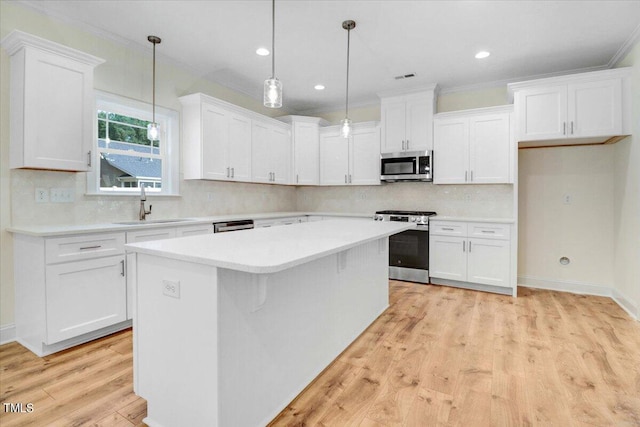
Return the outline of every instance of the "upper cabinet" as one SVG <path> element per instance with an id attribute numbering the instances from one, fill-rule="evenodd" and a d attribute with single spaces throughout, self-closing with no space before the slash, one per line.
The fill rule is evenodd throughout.
<path id="1" fill-rule="evenodd" d="M 623 68 L 510 84 L 508 89 L 513 93 L 517 127 L 517 138 L 520 148 L 530 147 L 587 144 L 612 143 L 631 133 L 631 105 L 630 70 Z"/>
<path id="2" fill-rule="evenodd" d="M 298 185 L 319 185 L 319 137 L 320 127 L 328 123 L 324 120 L 319 118 L 302 116 L 284 116 L 277 119 L 291 125 L 292 137 L 292 154 L 293 160 L 292 183 Z"/>
<path id="3" fill-rule="evenodd" d="M 339 126 L 334 126 L 322 129 L 320 136 L 320 185 L 380 185 L 380 171 L 379 167 L 380 157 L 380 130 L 376 123 L 372 122 L 354 124 L 351 138 L 345 138 L 341 135 Z"/>
<path id="4" fill-rule="evenodd" d="M 252 155 L 253 133 L 256 129 L 252 122 L 264 123 L 275 126 L 286 126 L 276 121 L 204 94 L 198 93 L 181 97 L 180 100 L 183 106 L 183 147 L 184 179 L 203 179 L 233 181 L 252 181 Z M 255 143 L 258 147 L 263 141 Z M 274 172 L 271 168 L 269 163 L 269 172 Z M 285 133 L 288 139 L 288 128 Z"/>
<path id="5" fill-rule="evenodd" d="M 283 123 L 272 121 L 263 121 L 253 120 L 252 127 L 252 147 L 251 151 L 252 163 L 252 181 L 256 182 L 286 184 L 290 184 L 291 158 L 291 146 L 290 127 Z"/>
<path id="6" fill-rule="evenodd" d="M 504 106 L 437 114 L 434 119 L 434 184 L 470 184 L 513 183 L 514 177 L 515 150 L 512 129 L 512 106 Z"/>
<path id="7" fill-rule="evenodd" d="M 10 72 L 10 167 L 70 171 L 88 171 L 91 167 L 91 149 L 94 138 L 94 117 L 93 70 L 104 60 L 62 45 L 19 31 L 13 31 L 2 42 L 3 47 L 11 57 Z"/>
<path id="8" fill-rule="evenodd" d="M 433 149 L 432 130 L 433 117 L 435 108 L 435 95 L 436 85 L 428 89 L 418 92 L 399 95 L 379 94 L 381 98 L 381 153 L 389 153 L 407 151 L 421 151 Z"/>

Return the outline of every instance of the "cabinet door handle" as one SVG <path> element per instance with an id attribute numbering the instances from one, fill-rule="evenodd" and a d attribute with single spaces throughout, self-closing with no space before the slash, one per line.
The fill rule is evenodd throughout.
<path id="1" fill-rule="evenodd" d="M 410 142 L 409 140 L 406 140 L 406 148 L 408 151 Z"/>
<path id="2" fill-rule="evenodd" d="M 272 181 L 276 182 L 275 181 L 275 172 L 272 172 Z"/>
<path id="3" fill-rule="evenodd" d="M 406 141 L 402 140 L 402 150 L 405 150 L 405 142 Z"/>
<path id="4" fill-rule="evenodd" d="M 347 179 L 347 175 L 345 173 L 345 184 L 348 183 Z"/>
<path id="5" fill-rule="evenodd" d="M 473 242 L 469 241 L 468 252 L 471 253 L 472 247 L 472 243 Z"/>
<path id="6" fill-rule="evenodd" d="M 463 252 L 467 251 L 465 250 L 466 246 L 466 241 L 463 240 Z"/>
<path id="7" fill-rule="evenodd" d="M 90 149 L 87 154 L 87 166 L 91 167 L 92 165 L 92 152 Z"/>
<path id="8" fill-rule="evenodd" d="M 467 182 L 468 172 L 469 171 L 465 171 L 465 182 Z"/>
<path id="9" fill-rule="evenodd" d="M 563 135 L 566 135 L 566 122 L 563 122 Z"/>
<path id="10" fill-rule="evenodd" d="M 482 233 L 495 233 L 495 231 L 493 230 L 482 230 Z"/>
<path id="11" fill-rule="evenodd" d="M 352 176 L 353 175 L 349 174 L 349 183 L 352 183 Z"/>
<path id="12" fill-rule="evenodd" d="M 121 276 L 125 277 L 125 261 L 123 260 L 120 261 L 121 267 Z"/>
<path id="13" fill-rule="evenodd" d="M 575 122 L 571 121 L 571 134 L 574 134 L 574 123 Z"/>
<path id="14" fill-rule="evenodd" d="M 473 170 L 471 170 L 470 173 L 470 182 L 473 182 Z"/>
<path id="15" fill-rule="evenodd" d="M 296 183 L 299 183 L 299 176 L 300 175 L 296 174 Z"/>
<path id="16" fill-rule="evenodd" d="M 234 169 L 232 166 L 231 171 L 231 178 L 234 178 L 235 172 L 234 173 Z"/>
<path id="17" fill-rule="evenodd" d="M 227 172 L 226 177 L 229 178 L 230 178 L 230 167 L 228 167 L 226 168 Z"/>
<path id="18" fill-rule="evenodd" d="M 452 228 L 443 227 L 442 230 L 453 231 L 455 230 Z"/>
<path id="19" fill-rule="evenodd" d="M 96 245 L 94 246 L 81 247 L 78 249 L 83 250 L 98 249 L 102 247 L 101 245 Z"/>

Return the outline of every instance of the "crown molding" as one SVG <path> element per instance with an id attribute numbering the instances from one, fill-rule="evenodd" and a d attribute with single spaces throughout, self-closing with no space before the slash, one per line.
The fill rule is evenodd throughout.
<path id="1" fill-rule="evenodd" d="M 623 60 L 632 49 L 635 44 L 640 40 L 640 23 L 632 33 L 629 37 L 618 50 L 611 59 L 607 65 L 608 68 L 612 68 L 616 66 L 619 62 Z"/>

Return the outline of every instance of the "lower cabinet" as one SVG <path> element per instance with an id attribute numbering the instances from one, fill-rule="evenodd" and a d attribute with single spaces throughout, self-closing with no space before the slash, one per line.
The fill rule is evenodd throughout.
<path id="1" fill-rule="evenodd" d="M 504 223 L 485 223 L 444 221 L 432 220 L 430 224 L 430 275 L 433 283 L 467 287 L 502 293 L 513 293 L 514 285 L 511 278 L 511 225 Z"/>
<path id="2" fill-rule="evenodd" d="M 115 233 L 96 233 L 58 237 L 37 237 L 18 234 L 14 235 L 14 262 L 16 339 L 40 357 L 116 331 L 130 325 L 127 321 L 127 290 L 125 256 L 125 232 Z"/>
<path id="3" fill-rule="evenodd" d="M 46 343 L 51 344 L 122 322 L 127 319 L 127 304 L 125 266 L 124 254 L 116 256 L 50 265 L 46 267 Z"/>

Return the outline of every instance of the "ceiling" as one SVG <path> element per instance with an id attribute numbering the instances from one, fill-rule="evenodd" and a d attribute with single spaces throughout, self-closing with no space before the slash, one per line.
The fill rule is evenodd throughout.
<path id="1" fill-rule="evenodd" d="M 284 84 L 284 108 L 290 113 L 305 114 L 342 109 L 345 100 L 347 31 L 342 28 L 343 20 L 352 19 L 358 24 L 351 34 L 349 99 L 351 107 L 378 103 L 377 93 L 415 88 L 438 82 L 440 90 L 451 91 L 491 86 L 536 77 L 611 67 L 626 53 L 640 35 L 640 1 L 400 1 L 276 0 L 276 75 Z M 183 64 L 199 75 L 261 100 L 263 80 L 271 76 L 271 56 L 262 57 L 255 54 L 257 48 L 271 46 L 271 0 L 199 0 L 104 0 L 82 1 L 47 0 L 21 2 L 31 7 L 123 42 L 151 50 L 146 35 L 157 35 L 163 39 L 157 50 L 159 59 Z M 491 51 L 489 58 L 478 60 L 473 56 L 480 50 Z M 415 72 L 414 78 L 397 80 L 393 77 Z M 313 90 L 316 83 L 326 85 L 325 91 Z"/>

